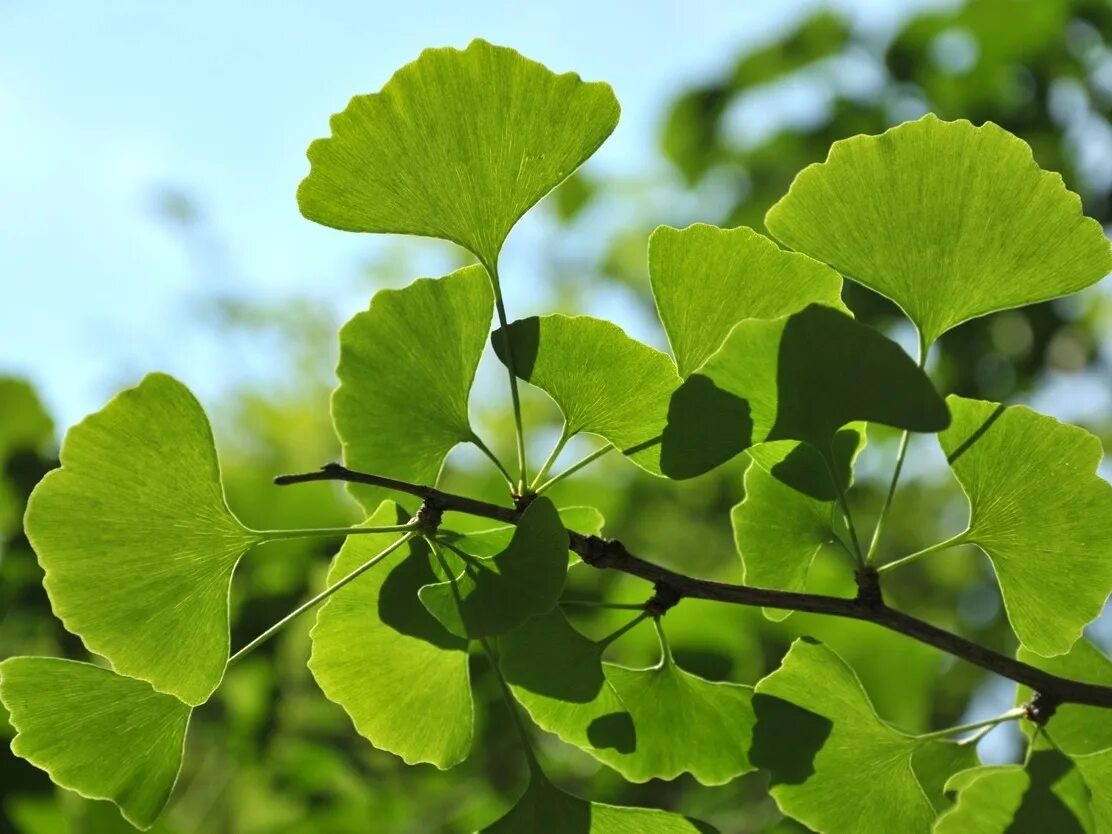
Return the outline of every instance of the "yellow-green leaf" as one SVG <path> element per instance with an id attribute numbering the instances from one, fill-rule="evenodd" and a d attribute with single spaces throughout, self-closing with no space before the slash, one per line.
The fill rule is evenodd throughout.
<path id="1" fill-rule="evenodd" d="M 1066 189 L 1060 176 L 1039 169 L 1027 144 L 991 122 L 977 128 L 967 121 L 945 122 L 930 114 L 876 136 L 858 136 L 834 143 L 826 161 L 809 166 L 798 174 L 789 191 L 767 214 L 766 225 L 776 238 L 897 302 L 919 329 L 927 345 L 948 329 L 976 316 L 1069 294 L 1097 282 L 1112 269 L 1112 251 L 1099 223 L 1082 215 L 1080 197 Z"/>
<path id="2" fill-rule="evenodd" d="M 399 233 L 444 238 L 467 248 L 489 267 L 493 267 L 506 236 L 520 217 L 593 154 L 616 126 L 620 110 L 611 88 L 603 83 L 585 83 L 574 73 L 558 75 L 511 49 L 475 40 L 464 51 L 451 48 L 429 49 L 395 73 L 379 93 L 354 97 L 344 111 L 331 117 L 331 137 L 315 141 L 309 148 L 310 174 L 299 186 L 298 203 L 304 216 L 319 223 L 348 231 Z"/>
<path id="3" fill-rule="evenodd" d="M 989 557 L 997 576 L 1010 623 L 1024 646 L 1043 656 L 1065 654 L 1080 636 L 1084 626 L 1099 614 L 1112 591 L 1112 486 L 1095 473 L 1103 453 L 1099 439 L 1080 428 L 1067 425 L 1022 406 L 1005 407 L 994 403 L 951 396 L 948 400 L 954 423 L 938 438 L 970 503 L 970 518 L 965 540 L 976 543 Z"/>
<path id="4" fill-rule="evenodd" d="M 191 712 L 190 707 L 175 697 L 155 691 L 149 684 L 90 664 L 54 658 L 18 657 L 0 662 L 0 700 L 10 713 L 10 721 L 18 733 L 12 742 L 12 752 L 47 772 L 54 782 L 85 797 L 112 801 L 131 824 L 142 829 L 149 828 L 167 803 L 181 765 L 185 735 Z"/>
<path id="5" fill-rule="evenodd" d="M 658 313 L 663 324 L 681 377 L 686 378 L 717 350 L 736 323 L 747 318 L 775 318 L 798 311 L 814 301 L 841 309 L 841 277 L 833 270 L 807 256 L 782 250 L 771 240 L 747 227 L 724 229 L 705 224 L 695 224 L 683 229 L 661 226 L 649 238 L 649 274 Z"/>
<path id="6" fill-rule="evenodd" d="M 94 652 L 105 656 L 119 673 L 138 677 L 194 706 L 205 701 L 221 680 L 229 652 L 228 596 L 232 573 L 242 553 L 258 539 L 240 523 L 226 506 L 210 425 L 199 403 L 182 383 L 164 374 L 152 374 L 68 431 L 61 449 L 61 468 L 49 473 L 33 491 L 25 518 L 26 531 L 46 574 L 44 582 L 55 613 Z"/>
<path id="7" fill-rule="evenodd" d="M 471 266 L 437 279 L 418 279 L 401 290 L 383 290 L 375 294 L 369 309 L 353 317 L 340 331 L 339 386 L 332 397 L 332 419 L 343 445 L 344 462 L 353 469 L 424 484 L 434 484 L 450 449 L 473 438 L 468 415 L 468 397 L 477 366 L 485 346 L 493 310 L 493 293 L 481 267 Z M 351 492 L 370 514 L 387 494 L 381 489 L 352 483 Z"/>

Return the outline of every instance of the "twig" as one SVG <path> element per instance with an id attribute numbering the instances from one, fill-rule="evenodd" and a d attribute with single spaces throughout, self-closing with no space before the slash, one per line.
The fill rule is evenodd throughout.
<path id="1" fill-rule="evenodd" d="M 696 598 L 735 604 L 822 614 L 870 622 L 936 648 L 970 663 L 1033 689 L 1049 704 L 1073 703 L 1112 709 L 1112 687 L 1060 677 L 1000 653 L 889 607 L 881 600 L 865 594 L 854 599 L 815 594 L 781 591 L 695 578 L 675 572 L 630 553 L 620 541 L 585 535 L 569 530 L 570 547 L 587 564 L 599 569 L 616 570 L 655 583 L 658 593 L 665 588 L 677 599 Z M 317 472 L 280 476 L 274 480 L 279 485 L 334 480 L 370 484 L 415 496 L 440 508 L 516 524 L 522 515 L 519 510 L 441 491 L 435 488 L 350 470 L 337 464 L 328 464 Z"/>

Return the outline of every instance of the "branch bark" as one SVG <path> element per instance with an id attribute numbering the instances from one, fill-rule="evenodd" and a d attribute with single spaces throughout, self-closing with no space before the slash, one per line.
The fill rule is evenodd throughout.
<path id="1" fill-rule="evenodd" d="M 1112 709 L 1112 687 L 1056 676 L 889 607 L 883 602 L 875 574 L 858 580 L 862 592 L 855 599 L 768 589 L 695 578 L 675 572 L 630 553 L 620 541 L 582 534 L 569 530 L 570 546 L 585 563 L 599 569 L 616 570 L 645 579 L 678 599 L 688 597 L 744 605 L 823 614 L 865 621 L 899 633 L 1033 689 L 1044 707 L 1072 703 Z M 516 525 L 523 509 L 502 506 L 387 477 L 354 471 L 333 462 L 314 472 L 279 476 L 273 480 L 278 486 L 318 481 L 340 481 L 373 485 L 417 497 L 436 510 L 461 512 Z"/>

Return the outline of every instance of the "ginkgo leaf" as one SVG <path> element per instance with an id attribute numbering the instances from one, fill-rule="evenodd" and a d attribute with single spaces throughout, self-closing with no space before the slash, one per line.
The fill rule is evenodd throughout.
<path id="1" fill-rule="evenodd" d="M 166 805 L 178 775 L 191 708 L 175 697 L 155 691 L 149 684 L 91 664 L 53 658 L 17 657 L 0 662 L 0 700 L 10 713 L 10 722 L 17 732 L 11 751 L 47 772 L 54 782 L 85 797 L 112 801 L 131 824 L 146 830 Z"/>
<path id="2" fill-rule="evenodd" d="M 970 522 L 963 540 L 975 543 L 989 556 L 997 576 L 1009 621 L 1023 645 L 1042 656 L 1065 654 L 1080 636 L 1084 626 L 1099 614 L 1112 589 L 1112 486 L 1095 473 L 1103 453 L 1099 439 L 1080 428 L 1067 425 L 1022 406 L 1007 407 L 993 403 L 950 396 L 948 400 L 953 418 L 952 426 L 938 438 L 970 503 Z"/>
<path id="3" fill-rule="evenodd" d="M 938 811 L 946 806 L 942 788 L 950 775 L 977 765 L 975 747 L 908 735 L 893 728 L 879 718 L 853 671 L 831 650 L 807 637 L 795 641 L 779 668 L 757 684 L 753 704 L 757 717 L 750 758 L 754 765 L 770 773 L 772 795 L 782 811 L 810 827 L 831 834 L 916 834 L 930 831 Z"/>
<path id="4" fill-rule="evenodd" d="M 814 301 L 844 309 L 840 298 L 842 279 L 837 272 L 805 255 L 782 251 L 773 241 L 749 228 L 724 229 L 705 224 L 695 224 L 684 229 L 660 226 L 649 237 L 649 274 L 658 313 L 665 330 L 681 377 L 686 378 L 717 350 L 736 323 L 746 318 L 775 318 L 798 311 Z"/>
<path id="5" fill-rule="evenodd" d="M 1105 834 L 1112 831 L 1112 791 L 1108 790 L 1112 782 L 1112 750 L 1107 750 L 1096 753 L 1071 757 L 1089 789 L 1094 826 L 1097 834 Z"/>
<path id="6" fill-rule="evenodd" d="M 626 752 L 634 750 L 635 740 L 632 720 L 603 673 L 602 655 L 607 643 L 589 639 L 573 627 L 558 608 L 545 615 L 534 618 L 499 639 L 499 666 L 515 698 L 526 710 L 537 725 L 568 743 L 589 751 L 613 748 Z"/>
<path id="7" fill-rule="evenodd" d="M 955 774 L 946 785 L 946 791 L 956 794 L 955 805 L 940 816 L 932 834 L 1013 834 L 1051 832 L 1058 834 L 1085 834 L 1092 831 L 1092 816 L 1088 800 L 1088 791 L 1078 771 L 1066 757 L 1053 750 L 1033 751 L 1026 764 L 981 767 Z"/>
<path id="8" fill-rule="evenodd" d="M 419 588 L 434 581 L 428 546 L 414 538 L 384 562 L 333 594 L 319 611 L 312 632 L 312 654 L 308 666 L 325 695 L 348 712 L 358 732 L 377 747 L 400 756 L 409 764 L 425 761 L 445 770 L 464 760 L 470 749 L 473 727 L 473 708 L 468 667 L 467 642 L 449 633 L 421 604 L 417 596 Z M 396 534 L 370 534 L 348 537 L 328 573 L 330 584 L 363 564 L 398 538 Z M 395 503 L 387 501 L 365 522 L 367 527 L 395 524 L 407 517 Z"/>
<path id="9" fill-rule="evenodd" d="M 547 498 L 538 497 L 526 508 L 506 548 L 490 558 L 463 558 L 463 571 L 455 579 L 422 587 L 419 592 L 421 603 L 452 633 L 464 639 L 495 636 L 509 631 L 529 618 L 552 610 L 562 592 L 567 571 L 569 536 L 555 507 Z"/>
<path id="10" fill-rule="evenodd" d="M 555 831 L 564 834 L 714 834 L 715 829 L 669 812 L 653 809 L 623 807 L 591 802 L 577 798 L 554 787 L 537 767 L 533 767 L 527 789 L 507 814 L 483 830 L 483 834 L 550 834 Z"/>
<path id="11" fill-rule="evenodd" d="M 593 154 L 616 126 L 620 108 L 609 84 L 583 82 L 576 73 L 556 74 L 510 49 L 475 40 L 464 51 L 451 48 L 429 49 L 395 73 L 379 93 L 354 97 L 344 111 L 331 117 L 331 137 L 315 141 L 309 148 L 310 173 L 297 190 L 302 215 L 325 225 L 349 231 L 402 233 L 442 238 L 464 246 L 492 269 L 506 236 L 520 217 Z"/>
<path id="12" fill-rule="evenodd" d="M 609 641 L 595 641 L 581 635 L 558 609 L 543 617 L 535 618 L 500 640 L 500 666 L 514 695 L 539 726 L 587 752 L 636 783 L 655 779 L 673 779 L 686 771 L 705 785 L 723 784 L 753 768 L 747 757 L 754 718 L 750 704 L 752 689 L 738 684 L 711 682 L 682 670 L 667 653 L 655 668 L 631 669 L 601 661 Z"/>
<path id="13" fill-rule="evenodd" d="M 435 483 L 448 452 L 457 444 L 474 439 L 468 416 L 468 399 L 475 372 L 486 343 L 493 311 L 493 293 L 481 267 L 470 266 L 438 279 L 418 279 L 401 290 L 382 290 L 375 294 L 369 309 L 353 317 L 340 331 L 339 385 L 332 398 L 332 418 L 342 444 L 345 462 L 350 468 L 424 484 Z M 352 484 L 351 491 L 369 514 L 387 494 L 380 488 Z"/>
<path id="14" fill-rule="evenodd" d="M 686 478 L 702 474 L 757 443 L 787 439 L 805 441 L 815 447 L 833 468 L 833 440 L 838 430 L 852 421 L 874 422 L 918 432 L 938 432 L 950 423 L 946 406 L 923 371 L 896 345 L 878 332 L 827 306 L 811 305 L 798 313 L 772 320 L 750 319 L 737 323 L 722 346 L 671 396 L 660 456 L 662 472 L 671 478 Z"/>
<path id="15" fill-rule="evenodd" d="M 927 346 L 950 328 L 974 317 L 1071 293 L 1097 282 L 1112 269 L 1112 251 L 1099 223 L 1082 215 L 1080 197 L 1066 189 L 1060 175 L 1039 170 L 1026 143 L 991 122 L 977 128 L 967 121 L 945 122 L 930 114 L 918 120 L 900 125 L 878 136 L 859 136 L 834 143 L 825 162 L 809 166 L 799 173 L 787 194 L 767 212 L 766 226 L 778 240 L 825 263 L 896 302 L 917 326 Z"/>
<path id="16" fill-rule="evenodd" d="M 752 688 L 733 683 L 709 681 L 680 669 L 669 654 L 658 665 L 647 669 L 631 669 L 608 663 L 603 666 L 605 675 L 631 717 L 635 732 L 635 748 L 627 753 L 616 747 L 605 748 L 592 754 L 631 781 L 644 782 L 653 779 L 673 779 L 686 772 L 705 785 L 720 785 L 755 769 L 748 758 L 755 718 L 751 704 Z"/>
<path id="17" fill-rule="evenodd" d="M 804 591 L 810 566 L 822 547 L 839 542 L 835 526 L 836 508 L 836 490 L 848 487 L 852 461 L 862 446 L 863 428 L 840 429 L 833 447 L 840 464 L 837 486 L 820 454 L 808 444 L 795 441 L 777 441 L 752 447 L 750 454 L 753 459 L 744 474 L 744 499 L 731 510 L 735 544 L 742 561 L 744 582 L 752 586 L 794 591 Z M 785 619 L 791 611 L 764 608 L 765 617 L 777 621 Z M 822 496 L 818 498 L 785 483 L 782 477 Z"/>
<path id="18" fill-rule="evenodd" d="M 670 358 L 627 335 L 622 329 L 609 322 L 585 316 L 548 315 L 511 322 L 508 331 L 517 376 L 543 390 L 557 403 L 565 418 L 568 437 L 584 431 L 602 436 L 644 469 L 660 475 L 659 441 L 667 416 L 669 398 L 681 381 Z M 498 355 L 505 364 L 503 330 L 495 331 L 490 340 Z"/>
<path id="19" fill-rule="evenodd" d="M 242 526 L 226 506 L 210 425 L 199 403 L 182 383 L 164 374 L 152 374 L 68 431 L 61 449 L 61 468 L 49 473 L 32 492 L 25 519 L 25 528 L 45 573 L 44 583 L 56 615 L 91 651 L 105 656 L 120 673 L 136 677 L 195 706 L 206 701 L 223 676 L 229 649 L 228 596 L 232 573 L 241 554 L 259 539 Z"/>

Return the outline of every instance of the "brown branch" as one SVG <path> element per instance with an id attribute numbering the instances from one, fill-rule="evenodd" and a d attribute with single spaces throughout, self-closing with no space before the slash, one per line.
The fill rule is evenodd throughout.
<path id="1" fill-rule="evenodd" d="M 667 594 L 669 599 L 696 598 L 727 603 L 822 614 L 870 622 L 932 646 L 975 665 L 1033 689 L 1046 710 L 1048 706 L 1069 703 L 1112 708 L 1112 687 L 1057 676 L 995 651 L 887 606 L 880 597 L 879 586 L 868 582 L 856 599 L 775 590 L 694 578 L 680 574 L 630 553 L 620 541 L 585 535 L 569 530 L 570 546 L 589 566 L 620 571 L 654 583 L 658 594 Z M 377 486 L 418 497 L 441 511 L 457 511 L 515 525 L 522 511 L 390 478 L 350 470 L 332 462 L 316 472 L 276 477 L 274 483 L 282 485 L 319 481 L 343 481 Z"/>

